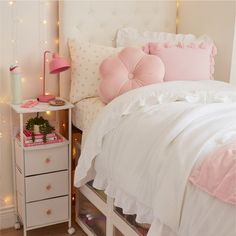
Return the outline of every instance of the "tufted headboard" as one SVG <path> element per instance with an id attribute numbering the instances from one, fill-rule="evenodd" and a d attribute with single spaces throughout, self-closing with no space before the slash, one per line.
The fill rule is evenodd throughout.
<path id="1" fill-rule="evenodd" d="M 59 1 L 59 50 L 61 55 L 69 57 L 67 42 L 68 38 L 78 38 L 79 33 L 83 35 L 83 38 L 91 42 L 109 46 L 111 45 L 115 46 L 115 38 L 118 29 L 125 27 L 132 27 L 142 31 L 156 31 L 175 32 L 176 22 L 176 0 L 147 0 L 139 1 L 129 0 L 124 1 L 120 0 L 92 1 L 87 0 L 81 1 L 70 1 Z M 65 72 L 60 75 L 60 96 L 68 99 L 70 87 L 70 72 Z"/>

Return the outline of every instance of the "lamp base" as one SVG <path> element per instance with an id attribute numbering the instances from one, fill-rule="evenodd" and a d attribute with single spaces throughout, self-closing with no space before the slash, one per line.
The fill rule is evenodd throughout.
<path id="1" fill-rule="evenodd" d="M 50 101 L 55 99 L 55 96 L 53 95 L 41 95 L 37 97 L 37 100 L 40 102 L 45 102 L 46 103 Z"/>

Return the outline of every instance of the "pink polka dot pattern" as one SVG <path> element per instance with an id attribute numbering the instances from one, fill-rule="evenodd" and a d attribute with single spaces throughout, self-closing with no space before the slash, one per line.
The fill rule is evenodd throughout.
<path id="1" fill-rule="evenodd" d="M 103 108 L 105 105 L 100 99 L 99 97 L 94 97 L 92 98 L 84 99 L 79 102 L 75 104 L 74 111 L 72 114 L 72 120 L 74 125 L 78 128 L 83 131 L 83 135 L 82 140 L 84 144 L 84 142 L 91 127 L 93 122 L 99 113 Z"/>
<path id="2" fill-rule="evenodd" d="M 115 54 L 121 50 L 120 48 L 116 48 L 98 45 L 90 43 L 84 42 L 80 42 L 72 38 L 69 42 L 69 46 L 71 58 L 71 82 L 70 101 L 73 103 L 77 102 L 85 98 L 93 97 L 98 96 L 99 74 L 99 67 L 102 61 L 106 58 L 110 56 Z"/>

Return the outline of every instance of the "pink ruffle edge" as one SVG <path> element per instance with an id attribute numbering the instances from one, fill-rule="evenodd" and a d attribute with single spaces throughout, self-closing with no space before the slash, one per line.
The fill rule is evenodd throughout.
<path id="1" fill-rule="evenodd" d="M 167 42 L 163 43 L 150 42 L 143 46 L 142 49 L 145 53 L 150 54 L 150 48 L 154 46 L 155 46 L 155 49 L 171 48 L 176 47 L 184 49 L 185 48 L 198 49 L 209 50 L 209 49 L 211 50 L 210 59 L 210 67 L 211 79 L 213 79 L 214 69 L 215 62 L 214 58 L 216 55 L 217 54 L 217 50 L 216 46 L 212 43 L 208 42 L 195 42 L 185 43 L 180 41 L 176 43 L 171 43 Z"/>

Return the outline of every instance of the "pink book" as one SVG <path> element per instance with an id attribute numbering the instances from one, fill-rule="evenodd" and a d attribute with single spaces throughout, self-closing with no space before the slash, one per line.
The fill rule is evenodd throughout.
<path id="1" fill-rule="evenodd" d="M 24 140 L 24 147 L 28 147 L 42 145 L 57 143 L 65 142 L 64 141 L 65 139 L 61 136 L 59 134 L 55 134 L 56 136 L 56 138 L 52 140 L 47 140 L 46 143 L 42 141 L 38 142 L 26 143 L 25 142 Z M 20 135 L 19 132 L 16 136 L 16 137 L 20 142 Z"/>
<path id="2" fill-rule="evenodd" d="M 26 129 L 25 128 L 23 132 L 24 134 L 24 139 L 26 140 L 30 140 L 32 139 L 32 135 L 30 131 Z M 52 138 L 56 137 L 56 134 L 54 133 L 49 133 L 51 134 L 47 134 L 46 136 L 47 140 L 48 138 Z M 35 134 L 35 139 L 42 139 L 43 137 L 43 135 L 41 134 Z"/>

